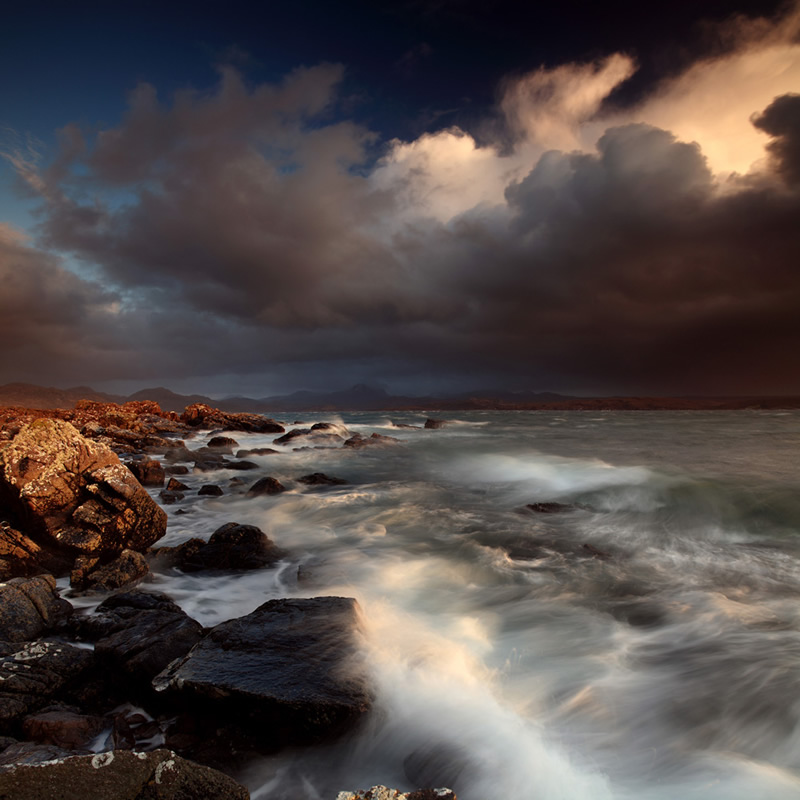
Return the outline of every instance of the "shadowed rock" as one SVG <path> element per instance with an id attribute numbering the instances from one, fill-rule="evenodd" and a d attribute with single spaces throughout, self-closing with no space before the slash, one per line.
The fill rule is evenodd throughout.
<path id="1" fill-rule="evenodd" d="M 347 480 L 339 478 L 328 476 L 323 473 L 318 472 L 303 476 L 297 479 L 302 484 L 313 486 L 326 486 L 347 484 Z"/>
<path id="2" fill-rule="evenodd" d="M 424 429 L 440 429 L 444 427 L 449 424 L 448 420 L 429 418 L 427 418 L 424 425 Z"/>
<path id="3" fill-rule="evenodd" d="M 30 578 L 15 578 L 0 585 L 0 640 L 11 642 L 30 641 L 53 627 L 72 613 L 72 606 L 58 595 L 55 579 L 50 575 L 42 575 Z"/>
<path id="4" fill-rule="evenodd" d="M 206 446 L 213 449 L 217 449 L 232 454 L 235 448 L 239 447 L 239 443 L 233 438 L 222 436 L 215 436 L 207 442 Z"/>
<path id="5" fill-rule="evenodd" d="M 160 462 L 156 460 L 144 460 L 140 461 L 132 461 L 127 466 L 139 482 L 144 486 L 162 487 L 165 480 L 165 471 Z"/>
<path id="6" fill-rule="evenodd" d="M 344 447 L 359 449 L 367 447 L 384 446 L 391 446 L 399 444 L 399 439 L 375 433 L 373 433 L 369 438 L 357 433 L 344 442 Z"/>
<path id="7" fill-rule="evenodd" d="M 247 492 L 247 497 L 255 497 L 263 495 L 274 495 L 285 491 L 285 487 L 276 479 L 272 477 L 265 477 L 255 482 Z"/>
<path id="8" fill-rule="evenodd" d="M 358 605 L 352 598 L 320 597 L 319 598 L 270 600 L 249 615 L 217 625 L 186 657 L 170 665 L 152 682 L 156 690 L 168 693 L 175 704 L 193 713 L 204 712 L 248 730 L 256 745 L 266 750 L 292 743 L 310 743 L 334 736 L 353 724 L 367 712 L 372 704 L 364 667 L 357 659 Z"/>

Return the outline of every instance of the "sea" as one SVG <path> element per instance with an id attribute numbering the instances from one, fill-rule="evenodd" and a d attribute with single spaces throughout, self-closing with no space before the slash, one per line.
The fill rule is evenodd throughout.
<path id="1" fill-rule="evenodd" d="M 449 786 L 461 800 L 798 800 L 800 796 L 800 411 L 537 411 L 300 413 L 274 414 L 291 429 L 322 421 L 343 423 L 353 433 L 393 436 L 397 443 L 361 448 L 298 449 L 273 444 L 276 435 L 232 434 L 242 448 L 271 447 L 280 452 L 250 457 L 258 470 L 189 474 L 186 501 L 168 507 L 167 545 L 210 534 L 227 521 L 257 525 L 290 555 L 275 568 L 255 572 L 212 574 L 157 573 L 145 587 L 165 592 L 206 627 L 247 613 L 277 597 L 345 596 L 357 598 L 364 619 L 360 648 L 375 691 L 375 707 L 360 728 L 329 745 L 289 750 L 251 762 L 239 776 L 256 800 L 334 800 L 337 792 L 382 784 L 406 790 L 421 786 Z M 286 493 L 247 499 L 245 488 L 266 474 L 280 480 Z M 332 487 L 308 487 L 297 479 L 315 471 L 348 481 Z M 193 489 L 211 481 L 226 489 L 222 497 L 198 497 Z M 423 429 L 426 416 L 449 419 L 442 429 Z M 202 432 L 186 444 L 199 448 L 211 432 Z"/>

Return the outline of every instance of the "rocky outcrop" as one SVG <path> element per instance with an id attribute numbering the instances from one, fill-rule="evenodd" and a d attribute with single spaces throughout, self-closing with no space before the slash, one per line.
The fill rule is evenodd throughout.
<path id="1" fill-rule="evenodd" d="M 71 614 L 72 606 L 58 596 L 55 579 L 50 575 L 42 575 L 31 578 L 15 578 L 0 585 L 0 641 L 19 642 L 33 640 Z"/>
<path id="2" fill-rule="evenodd" d="M 193 798 L 213 798 L 217 800 L 248 800 L 248 790 L 223 773 L 184 759 L 169 750 L 160 749 L 146 753 L 119 750 L 91 755 L 73 756 L 40 764 L 20 764 L 0 770 L 0 798 L 13 798 L 17 800 L 40 800 L 44 798 L 57 798 L 61 800 L 182 800 Z"/>
<path id="3" fill-rule="evenodd" d="M 132 591 L 111 596 L 99 606 L 96 613 L 87 617 L 73 617 L 71 628 L 79 638 L 95 642 L 95 653 L 100 663 L 114 674 L 117 682 L 127 686 L 133 680 L 134 688 L 148 686 L 150 681 L 174 659 L 184 656 L 202 637 L 203 627 L 163 594 Z"/>
<path id="4" fill-rule="evenodd" d="M 210 570 L 249 570 L 265 568 L 276 563 L 285 556 L 284 551 L 277 547 L 258 527 L 231 522 L 218 528 L 206 542 L 201 539 L 193 538 L 173 548 L 161 548 L 156 552 L 159 559 L 186 572 L 194 572 Z"/>
<path id="5" fill-rule="evenodd" d="M 249 615 L 217 625 L 186 657 L 169 665 L 152 683 L 156 689 L 167 694 L 177 706 L 193 713 L 205 713 L 246 730 L 257 747 L 267 750 L 293 743 L 310 743 L 332 737 L 357 722 L 370 708 L 371 696 L 364 668 L 357 657 L 358 605 L 352 598 L 320 597 L 316 598 L 272 600 L 262 605 Z"/>
<path id="6" fill-rule="evenodd" d="M 353 792 L 345 791 L 338 793 L 336 800 L 457 800 L 456 794 L 452 790 L 444 788 L 428 789 L 419 789 L 409 792 L 402 792 L 379 785 L 370 789 Z"/>
<path id="7" fill-rule="evenodd" d="M 40 709 L 89 672 L 94 665 L 94 653 L 62 643 L 40 642 L 16 645 L 0 644 L 0 734 L 13 733 L 15 724 L 26 715 Z"/>
<path id="8" fill-rule="evenodd" d="M 284 427 L 273 420 L 258 414 L 224 412 L 202 403 L 196 403 L 185 408 L 180 420 L 192 428 L 207 428 L 229 430 L 237 430 L 255 433 L 284 433 Z"/>
<path id="9" fill-rule="evenodd" d="M 12 440 L 0 446 L 0 508 L 5 507 L 19 522 L 26 535 L 49 552 L 58 553 L 66 566 L 80 554 L 97 556 L 103 562 L 109 561 L 126 549 L 142 551 L 162 536 L 166 529 L 167 516 L 110 449 L 81 435 L 71 424 L 58 420 L 41 418 L 23 426 Z"/>
<path id="10" fill-rule="evenodd" d="M 299 444 L 305 446 L 339 446 L 352 434 L 342 423 L 321 422 L 313 425 L 309 428 L 301 428 L 295 429 L 274 440 L 275 444 L 285 445 L 290 444 Z"/>

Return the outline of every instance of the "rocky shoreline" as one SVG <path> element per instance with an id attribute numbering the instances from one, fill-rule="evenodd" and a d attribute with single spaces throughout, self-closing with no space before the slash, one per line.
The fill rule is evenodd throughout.
<path id="1" fill-rule="evenodd" d="M 283 424 L 256 414 L 223 412 L 201 403 L 187 407 L 180 416 L 147 401 L 118 404 L 82 401 L 73 410 L 0 409 L 0 730 L 0 798 L 247 798 L 248 790 L 230 777 L 252 758 L 288 747 L 327 742 L 364 723 L 372 705 L 373 691 L 358 641 L 361 635 L 358 602 L 345 596 L 269 600 L 247 615 L 207 629 L 191 618 L 167 595 L 138 588 L 151 569 L 175 568 L 188 572 L 272 569 L 286 553 L 258 528 L 233 521 L 218 528 L 208 540 L 190 539 L 170 548 L 155 546 L 168 529 L 164 506 L 180 502 L 188 488 L 179 478 L 225 468 L 245 474 L 256 466 L 231 435 L 238 431 L 274 434 L 296 447 L 391 447 L 397 443 L 391 436 L 355 436 L 339 423 L 322 423 L 286 432 Z M 454 800 L 450 790 L 423 788 L 405 795 L 382 786 L 339 797 Z M 240 484 L 250 497 L 284 491 L 273 477 Z M 67 600 L 89 592 L 101 601 L 92 613 L 83 613 Z M 343 480 L 316 472 L 297 479 L 311 486 L 335 485 Z M 214 432 L 200 447 L 187 446 L 200 430 Z M 222 494 L 222 487 L 206 483 L 198 493 Z M 145 487 L 161 488 L 159 505 Z"/>

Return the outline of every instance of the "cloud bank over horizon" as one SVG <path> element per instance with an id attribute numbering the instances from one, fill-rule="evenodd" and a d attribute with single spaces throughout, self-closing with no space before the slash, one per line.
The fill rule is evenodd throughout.
<path id="1" fill-rule="evenodd" d="M 23 145 L 3 150 L 24 191 L 39 203 L 33 239 L 6 223 L 0 224 L 1 334 L 16 345 L 2 351 L 0 374 L 8 380 L 90 385 L 126 381 L 216 389 L 221 376 L 232 376 L 251 392 L 344 386 L 361 380 L 386 382 L 394 391 L 461 389 L 486 386 L 600 393 L 800 393 L 796 356 L 800 349 L 800 7 L 793 5 L 778 22 L 740 19 L 724 28 L 725 49 L 693 63 L 626 108 L 614 102 L 614 93 L 637 71 L 635 60 L 621 52 L 587 63 L 569 63 L 508 78 L 500 88 L 496 116 L 471 131 L 449 127 L 406 141 L 385 141 L 347 115 L 340 88 L 347 66 L 326 63 L 297 69 L 275 84 L 252 84 L 236 67 L 221 66 L 217 85 L 206 91 L 183 89 L 167 99 L 147 82 L 134 87 L 120 123 L 94 130 L 71 122 L 59 131 L 59 149 L 49 157 Z"/>

